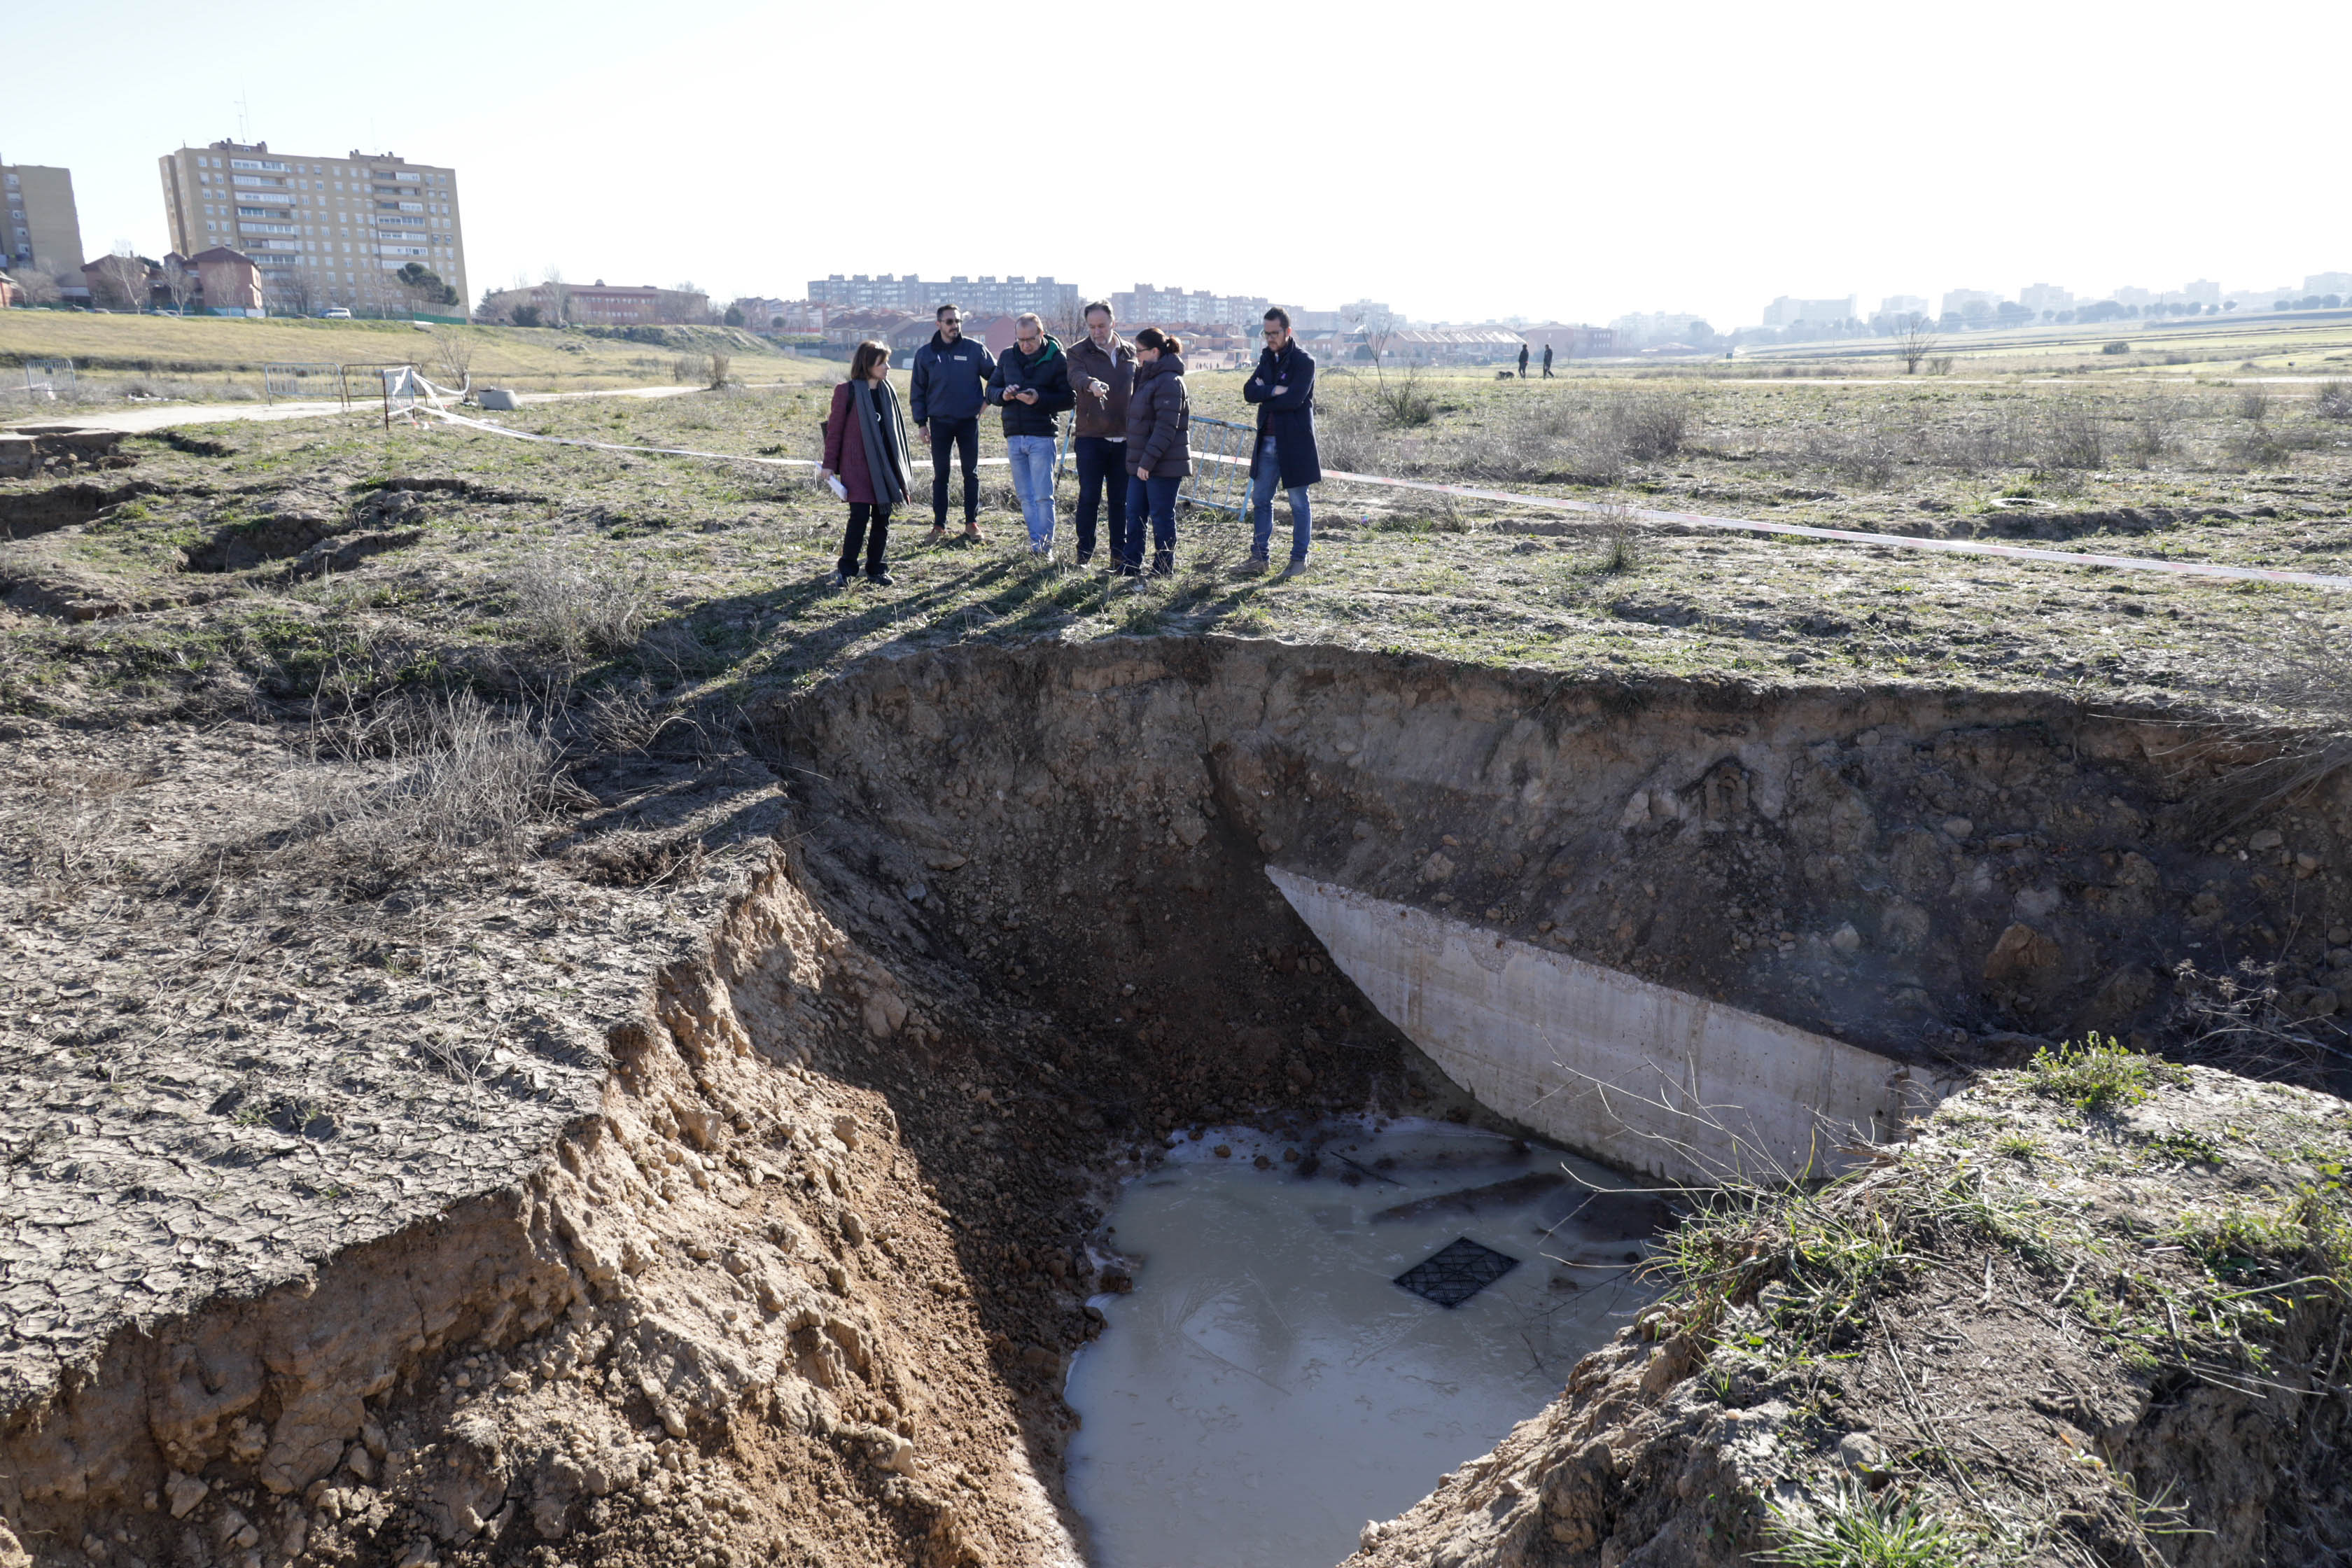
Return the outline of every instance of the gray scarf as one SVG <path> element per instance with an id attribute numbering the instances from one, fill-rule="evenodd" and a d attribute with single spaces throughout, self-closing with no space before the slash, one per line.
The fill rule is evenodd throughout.
<path id="1" fill-rule="evenodd" d="M 911 475 L 907 461 L 907 431 L 897 399 L 882 383 L 883 397 L 876 398 L 877 384 L 863 379 L 851 383 L 856 421 L 870 481 L 877 501 L 887 506 L 904 501 L 911 488 Z M 885 416 L 891 422 L 890 439 L 886 442 L 880 424 Z"/>

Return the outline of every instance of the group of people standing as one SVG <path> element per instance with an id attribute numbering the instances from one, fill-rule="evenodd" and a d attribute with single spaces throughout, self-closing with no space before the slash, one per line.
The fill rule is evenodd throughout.
<path id="1" fill-rule="evenodd" d="M 1073 453 L 1079 484 L 1075 520 L 1078 564 L 1094 561 L 1100 521 L 1108 521 L 1109 570 L 1122 575 L 1173 574 L 1176 494 L 1192 469 L 1190 395 L 1181 339 L 1152 326 L 1121 338 L 1108 303 L 1097 300 L 1084 307 L 1085 336 L 1066 349 L 1033 313 L 1016 318 L 1016 341 L 999 356 L 962 335 L 962 314 L 954 304 L 938 308 L 935 335 L 914 356 L 909 394 L 915 431 L 929 443 L 934 544 L 947 537 L 952 468 L 962 470 L 964 536 L 979 542 L 978 422 L 988 406 L 1000 408 L 1012 477 L 1033 553 L 1050 554 L 1055 532 L 1055 473 L 1061 413 L 1074 414 Z M 906 419 L 891 384 L 888 346 L 871 340 L 854 351 L 848 381 L 835 390 L 818 477 L 849 503 L 849 518 L 833 584 L 844 586 L 859 572 L 887 585 L 887 537 L 892 508 L 908 502 L 913 484 Z M 1274 492 L 1287 492 L 1293 528 L 1286 577 L 1306 570 L 1311 544 L 1309 487 L 1321 479 L 1314 422 L 1314 360 L 1293 340 L 1288 314 L 1277 307 L 1265 312 L 1262 355 L 1243 393 L 1258 415 L 1250 466 L 1253 544 L 1245 574 L 1269 571 Z M 1152 552 L 1143 554 L 1147 521 Z"/>

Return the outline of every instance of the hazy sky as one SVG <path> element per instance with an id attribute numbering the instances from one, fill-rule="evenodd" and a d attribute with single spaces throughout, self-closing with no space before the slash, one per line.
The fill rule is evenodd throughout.
<path id="1" fill-rule="evenodd" d="M 1953 6 L 1482 4 L 1412 11 L 1338 4 L 759 5 L 709 0 L 682 11 L 609 0 L 396 8 L 255 0 L 221 11 L 129 1 L 98 10 L 29 5 L 8 24 L 0 159 L 71 168 L 87 249 L 166 247 L 156 156 L 237 133 L 240 94 L 251 135 L 281 152 L 336 156 L 358 146 L 457 168 L 473 291 L 559 264 L 566 275 L 799 298 L 808 278 L 835 271 L 1054 275 L 1102 292 L 1144 281 L 1328 305 L 1370 296 L 1417 317 L 1603 320 L 1629 310 L 1697 310 L 1720 328 L 1754 321 L 1772 296 L 1936 295 L 1948 287 L 2174 288 L 2192 277 L 2264 288 L 2352 265 L 2341 97 L 2329 77 L 2352 53 L 2352 8 L 2336 0 L 2196 15 L 2054 1 Z"/>

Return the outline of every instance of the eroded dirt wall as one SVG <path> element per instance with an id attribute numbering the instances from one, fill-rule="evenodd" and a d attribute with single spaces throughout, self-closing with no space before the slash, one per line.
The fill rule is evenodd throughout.
<path id="1" fill-rule="evenodd" d="M 1054 1563 L 1072 1560 L 1067 1533 L 1034 1468 L 998 1355 L 1017 1364 L 1024 1348 L 982 1328 L 946 1209 L 887 1100 L 800 1065 L 814 1054 L 871 1047 L 867 1011 L 921 1027 L 921 997 L 851 942 L 803 894 L 782 850 L 696 957 L 662 973 L 643 1012 L 613 1028 L 615 1068 L 599 1111 L 570 1128 L 540 1173 L 331 1261 L 291 1286 L 118 1333 L 96 1365 L 37 1405 L 14 1411 L 0 1439 L 0 1558 L 54 1563 L 236 1564 L 551 1562 Z"/>
<path id="2" fill-rule="evenodd" d="M 1764 690 L 1725 683 L 1595 684 L 1397 657 L 1253 641 L 1154 639 L 881 658 L 770 714 L 768 736 L 806 800 L 809 831 L 881 891 L 877 922 L 961 952 L 991 981 L 1053 998 L 1065 1014 L 1147 1035 L 1209 987 L 1240 986 L 1310 952 L 1295 924 L 1260 921 L 1259 868 L 1269 863 L 1462 918 L 1900 1058 L 1979 1065 L 2027 1047 L 2015 1037 L 2101 1030 L 2157 1039 L 2176 1008 L 2174 966 L 2275 963 L 2292 1005 L 2320 1014 L 2352 997 L 2352 879 L 2343 847 L 2352 817 L 2345 788 L 2222 828 L 2212 826 L 2219 752 L 2203 731 L 2158 716 L 2090 710 L 2055 697 L 1892 689 Z"/>

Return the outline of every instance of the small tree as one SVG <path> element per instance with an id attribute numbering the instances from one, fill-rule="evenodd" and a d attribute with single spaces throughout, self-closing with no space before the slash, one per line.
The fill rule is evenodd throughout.
<path id="1" fill-rule="evenodd" d="M 550 265 L 545 271 L 542 285 L 546 292 L 544 302 L 538 307 L 538 323 L 558 328 L 566 325 L 570 320 L 571 290 L 559 268 Z"/>
<path id="2" fill-rule="evenodd" d="M 119 241 L 112 251 L 100 262 L 100 274 L 107 285 L 131 311 L 143 311 L 147 302 L 147 267 L 129 241 Z"/>
<path id="3" fill-rule="evenodd" d="M 1938 345 L 1939 338 L 1926 316 L 1918 313 L 1907 314 L 1897 325 L 1894 335 L 1896 353 L 1904 361 L 1906 374 L 1916 374 L 1920 365 Z"/>
<path id="4" fill-rule="evenodd" d="M 10 274 L 23 294 L 27 304 L 38 305 L 57 303 L 62 296 L 54 275 L 28 268 Z"/>
<path id="5" fill-rule="evenodd" d="M 456 289 L 423 264 L 412 260 L 393 275 L 394 281 L 406 298 L 412 310 L 430 306 L 446 307 L 460 302 Z"/>
<path id="6" fill-rule="evenodd" d="M 445 375 L 451 385 L 461 390 L 468 389 L 470 364 L 476 347 L 475 339 L 465 329 L 454 327 L 435 327 L 431 331 L 436 366 Z"/>
<path id="7" fill-rule="evenodd" d="M 201 286 L 198 273 L 176 255 L 166 258 L 163 271 L 163 284 L 175 311 L 184 314 Z"/>
<path id="8" fill-rule="evenodd" d="M 512 308 L 509 313 L 512 323 L 518 327 L 535 328 L 542 325 L 541 307 L 535 304 L 518 304 Z"/>
<path id="9" fill-rule="evenodd" d="M 306 317 L 313 313 L 317 301 L 317 289 L 310 279 L 297 273 L 289 272 L 282 276 L 271 278 L 266 285 L 267 305 L 277 314 Z"/>

